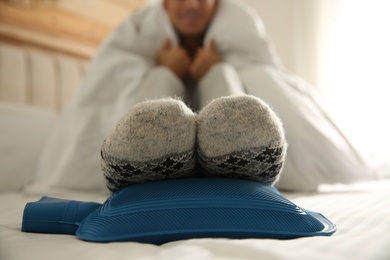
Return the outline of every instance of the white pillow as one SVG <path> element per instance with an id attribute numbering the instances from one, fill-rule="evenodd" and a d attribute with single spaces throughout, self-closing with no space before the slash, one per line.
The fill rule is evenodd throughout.
<path id="1" fill-rule="evenodd" d="M 0 142 L 0 192 L 13 191 L 22 189 L 33 177 L 37 160 L 41 151 L 45 139 L 55 121 L 57 114 L 51 111 L 24 106 L 0 103 L 0 133 L 1 137 Z"/>

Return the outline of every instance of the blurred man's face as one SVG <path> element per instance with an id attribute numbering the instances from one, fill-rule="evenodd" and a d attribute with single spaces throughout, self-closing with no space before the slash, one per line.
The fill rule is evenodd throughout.
<path id="1" fill-rule="evenodd" d="M 198 36 L 204 33 L 214 14 L 217 7 L 218 0 L 164 0 L 164 6 L 171 21 L 175 29 L 184 36 Z"/>

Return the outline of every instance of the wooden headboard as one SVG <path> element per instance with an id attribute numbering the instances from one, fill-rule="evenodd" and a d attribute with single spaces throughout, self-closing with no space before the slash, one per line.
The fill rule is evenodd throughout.
<path id="1" fill-rule="evenodd" d="M 51 110 L 60 111 L 72 96 L 79 86 L 88 63 L 103 39 L 124 19 L 132 12 L 142 6 L 146 0 L 95 0 L 91 1 L 81 0 L 0 0 L 0 101 L 43 107 Z"/>
<path id="2" fill-rule="evenodd" d="M 0 43 L 0 101 L 10 103 L 35 106 L 51 110 L 60 111 L 74 94 L 80 85 L 88 62 L 85 60 L 52 52 L 47 52 L 37 49 L 8 44 Z"/>
<path id="3" fill-rule="evenodd" d="M 120 23 L 129 14 L 143 5 L 146 0 L 95 0 L 91 1 L 81 0 L 0 0 L 0 41 L 15 44 L 32 46 L 43 49 L 47 51 L 52 51 L 79 57 L 79 58 L 88 59 L 93 55 L 97 47 L 110 31 Z"/>

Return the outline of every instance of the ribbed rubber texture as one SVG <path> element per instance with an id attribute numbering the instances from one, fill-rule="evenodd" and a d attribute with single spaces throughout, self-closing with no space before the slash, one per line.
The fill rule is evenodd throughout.
<path id="1" fill-rule="evenodd" d="M 75 235 L 80 223 L 92 212 L 101 207 L 101 204 L 93 202 L 84 202 L 54 198 L 45 196 L 36 202 L 28 202 L 24 208 L 21 231 L 26 232 L 46 233 L 53 234 L 68 234 Z"/>
<path id="2" fill-rule="evenodd" d="M 179 179 L 174 180 L 146 183 L 133 185 L 116 192 L 104 203 L 102 207 L 91 214 L 85 219 L 75 235 L 84 240 L 105 242 L 114 241 L 133 241 L 157 244 L 161 244 L 172 241 L 193 238 L 214 237 L 237 238 L 270 238 L 287 239 L 305 236 L 330 235 L 336 231 L 335 225 L 321 215 L 302 209 L 288 200 L 274 188 L 254 181 L 231 179 Z"/>

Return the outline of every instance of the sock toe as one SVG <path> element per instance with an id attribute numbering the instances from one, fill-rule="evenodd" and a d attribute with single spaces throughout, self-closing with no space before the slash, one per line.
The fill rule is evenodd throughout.
<path id="1" fill-rule="evenodd" d="M 102 158 L 102 169 L 107 182 L 107 187 L 112 191 L 114 191 L 134 183 L 154 181 L 171 178 L 179 178 L 191 174 L 193 168 L 195 163 L 194 151 L 195 147 L 196 129 L 195 115 L 182 101 L 173 99 L 164 99 L 144 102 L 135 106 L 121 119 L 113 130 L 107 137 L 103 143 L 101 152 Z"/>
<path id="2" fill-rule="evenodd" d="M 267 104 L 258 98 L 246 95 L 247 96 L 226 97 L 220 98 L 213 101 L 202 110 L 197 117 L 197 150 L 199 163 L 204 173 L 210 176 L 218 176 L 250 179 L 262 182 L 268 184 L 275 184 L 282 169 L 287 146 L 281 121 Z"/>

